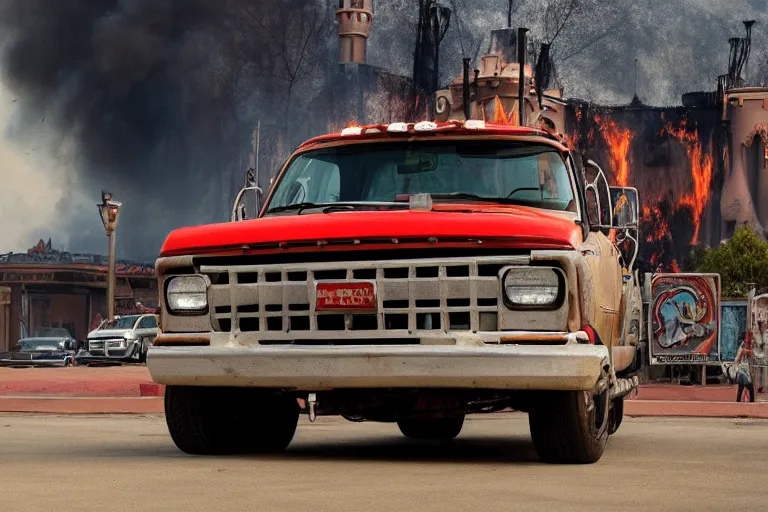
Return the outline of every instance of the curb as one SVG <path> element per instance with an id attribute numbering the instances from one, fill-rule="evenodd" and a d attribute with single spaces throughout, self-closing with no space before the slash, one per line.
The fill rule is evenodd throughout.
<path id="1" fill-rule="evenodd" d="M 624 414 L 631 417 L 687 417 L 710 418 L 741 418 L 768 419 L 768 403 L 755 402 L 751 403 L 722 402 L 685 401 L 663 400 L 638 400 L 625 400 L 624 407 Z"/>
<path id="2" fill-rule="evenodd" d="M 74 415 L 87 414 L 164 414 L 164 402 L 162 398 L 152 397 L 38 397 L 2 396 L 0 400 L 0 413 L 33 413 Z"/>
<path id="3" fill-rule="evenodd" d="M 142 397 L 164 397 L 165 386 L 160 384 L 152 383 L 143 383 L 139 385 L 139 395 Z"/>

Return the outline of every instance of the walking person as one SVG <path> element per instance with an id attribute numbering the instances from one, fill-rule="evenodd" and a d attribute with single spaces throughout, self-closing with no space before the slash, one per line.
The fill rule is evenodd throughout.
<path id="1" fill-rule="evenodd" d="M 752 349 L 752 331 L 748 330 L 740 335 L 740 345 L 735 358 L 731 371 L 735 373 L 734 379 L 738 385 L 737 397 L 736 402 L 755 402 L 755 390 L 753 381 L 754 353 Z"/>

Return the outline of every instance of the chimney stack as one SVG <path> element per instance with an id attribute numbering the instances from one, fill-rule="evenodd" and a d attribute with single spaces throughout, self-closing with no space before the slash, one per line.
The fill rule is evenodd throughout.
<path id="1" fill-rule="evenodd" d="M 367 40 L 372 22 L 373 10 L 373 0 L 339 0 L 339 8 L 336 12 L 338 27 L 340 58 L 340 64 L 366 64 Z"/>

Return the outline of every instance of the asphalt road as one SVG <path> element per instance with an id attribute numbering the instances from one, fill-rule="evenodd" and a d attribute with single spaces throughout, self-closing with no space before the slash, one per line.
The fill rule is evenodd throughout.
<path id="1" fill-rule="evenodd" d="M 458 439 L 449 444 L 418 443 L 402 438 L 395 425 L 370 423 L 356 424 L 333 418 L 320 418 L 312 425 L 302 416 L 298 434 L 288 452 L 280 456 L 207 458 L 187 456 L 178 452 L 167 434 L 163 418 L 134 416 L 73 417 L 0 415 L 0 508 L 3 512 L 28 511 L 165 511 L 283 511 L 472 511 L 677 511 L 756 511 L 768 508 L 768 420 L 628 418 L 612 439 L 601 462 L 587 466 L 555 466 L 539 464 L 530 441 L 526 417 L 517 413 L 470 418 Z"/>

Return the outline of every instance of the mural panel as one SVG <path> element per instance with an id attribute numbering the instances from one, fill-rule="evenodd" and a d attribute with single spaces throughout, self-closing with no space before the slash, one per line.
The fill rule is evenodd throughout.
<path id="1" fill-rule="evenodd" d="M 721 322 L 720 345 L 720 361 L 729 363 L 734 361 L 738 350 L 740 337 L 745 333 L 747 326 L 747 302 L 724 302 L 721 306 Z"/>
<path id="2" fill-rule="evenodd" d="M 651 364 L 682 364 L 699 363 L 704 364 L 719 360 L 720 303 L 720 276 L 716 274 L 677 274 L 655 274 L 652 279 L 651 289 L 652 299 L 650 311 L 651 339 Z"/>
<path id="3" fill-rule="evenodd" d="M 768 293 L 752 298 L 751 311 L 751 315 L 752 347 L 757 364 L 761 366 L 768 366 Z"/>

